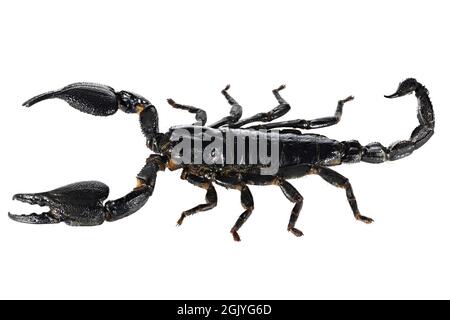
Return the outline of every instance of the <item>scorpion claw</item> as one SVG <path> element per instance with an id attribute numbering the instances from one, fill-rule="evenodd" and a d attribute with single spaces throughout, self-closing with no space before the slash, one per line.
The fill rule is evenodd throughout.
<path id="1" fill-rule="evenodd" d="M 29 107 L 41 101 L 54 98 L 58 98 L 63 100 L 76 109 L 83 112 L 94 115 L 105 116 L 113 114 L 119 109 L 119 100 L 115 92 L 111 87 L 103 85 L 91 83 L 74 83 L 56 91 L 52 91 L 38 95 L 30 99 L 23 103 L 23 106 Z"/>
<path id="2" fill-rule="evenodd" d="M 47 204 L 45 200 L 42 196 L 41 194 L 15 194 L 12 199 L 15 200 L 31 204 L 36 204 L 41 206 L 45 206 Z"/>
<path id="3" fill-rule="evenodd" d="M 8 214 L 9 218 L 15 221 L 23 223 L 34 224 L 53 224 L 61 222 L 61 220 L 57 217 L 52 215 L 51 211 L 47 212 L 45 212 L 41 214 L 31 213 L 33 214 L 25 215 L 17 215 L 9 213 Z"/>
<path id="4" fill-rule="evenodd" d="M 105 219 L 105 209 L 102 203 L 107 197 L 109 192 L 109 187 L 100 182 L 94 181 L 86 181 L 72 184 L 46 192 L 40 193 L 35 193 L 17 194 L 13 196 L 13 200 L 16 200 L 34 205 L 45 206 L 49 207 L 50 211 L 39 214 L 34 213 L 27 215 L 17 215 L 9 213 L 9 216 L 12 220 L 23 223 L 36 224 L 52 224 L 62 222 L 72 225 L 97 225 L 102 223 Z"/>

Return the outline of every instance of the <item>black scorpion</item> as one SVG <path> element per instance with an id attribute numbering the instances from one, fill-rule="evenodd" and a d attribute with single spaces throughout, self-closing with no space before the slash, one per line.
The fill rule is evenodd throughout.
<path id="1" fill-rule="evenodd" d="M 240 191 L 242 205 L 245 210 L 239 217 L 231 230 L 234 240 L 239 241 L 238 231 L 254 210 L 253 198 L 248 185 L 277 185 L 294 205 L 290 217 L 287 230 L 297 236 L 304 234 L 295 227 L 303 202 L 303 197 L 287 180 L 315 173 L 332 185 L 344 189 L 355 219 L 371 224 L 372 219 L 361 215 L 349 180 L 328 167 L 346 163 L 366 162 L 377 163 L 397 160 L 407 156 L 427 142 L 434 132 L 435 121 L 432 105 L 426 88 L 414 79 L 410 78 L 401 82 L 396 92 L 385 98 L 394 98 L 414 93 L 418 101 L 418 115 L 419 125 L 414 129 L 409 139 L 396 142 L 387 147 L 377 142 L 363 146 L 356 140 L 338 142 L 321 135 L 301 133 L 300 129 L 316 129 L 334 125 L 339 122 L 345 103 L 352 100 L 352 96 L 339 101 L 334 116 L 310 120 L 272 121 L 284 115 L 290 110 L 290 106 L 280 95 L 281 86 L 272 91 L 279 103 L 274 109 L 241 120 L 242 108 L 228 93 L 229 85 L 222 92 L 231 107 L 229 115 L 206 127 L 207 114 L 203 109 L 179 104 L 168 98 L 169 105 L 195 114 L 196 124 L 174 127 L 164 134 L 159 131 L 157 110 L 151 102 L 136 94 L 126 91 L 115 92 L 111 87 L 92 83 L 75 83 L 60 90 L 41 94 L 27 101 L 22 105 L 29 107 L 40 101 L 53 98 L 60 98 L 79 111 L 98 116 L 110 116 L 120 109 L 125 112 L 138 114 L 142 131 L 147 140 L 147 146 L 154 152 L 147 160 L 145 165 L 137 176 L 137 186 L 124 197 L 104 203 L 109 193 L 109 186 L 97 181 L 77 182 L 48 192 L 17 194 L 12 199 L 50 207 L 50 211 L 39 214 L 21 215 L 9 214 L 10 218 L 19 222 L 37 224 L 64 223 L 74 226 L 88 226 L 99 225 L 105 221 L 115 221 L 130 215 L 143 207 L 153 192 L 158 171 L 182 169 L 181 177 L 196 186 L 206 190 L 206 202 L 183 212 L 178 221 L 180 226 L 186 216 L 214 208 L 217 203 L 217 195 L 213 183 Z M 279 168 L 276 174 L 270 175 L 261 174 L 262 163 L 250 164 L 246 162 L 229 162 L 209 164 L 203 163 L 197 164 L 175 161 L 171 153 L 179 141 L 171 136 L 178 127 L 190 132 L 198 130 L 215 134 L 225 134 L 232 131 L 235 135 L 251 136 L 255 131 L 270 130 L 256 137 L 260 140 L 261 135 L 270 140 L 271 132 L 282 127 L 276 136 L 279 141 Z M 203 142 L 199 148 L 192 147 L 192 153 L 204 152 L 207 145 Z M 264 124 L 246 126 L 256 121 Z"/>

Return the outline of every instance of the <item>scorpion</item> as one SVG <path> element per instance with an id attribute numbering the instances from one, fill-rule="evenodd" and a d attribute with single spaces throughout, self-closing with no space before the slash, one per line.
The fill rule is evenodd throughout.
<path id="1" fill-rule="evenodd" d="M 149 149 L 154 152 L 147 158 L 145 165 L 137 175 L 137 186 L 120 199 L 104 201 L 108 198 L 109 188 L 106 184 L 96 181 L 86 181 L 74 183 L 47 192 L 37 193 L 23 193 L 14 195 L 13 200 L 49 207 L 49 211 L 38 214 L 18 215 L 9 213 L 9 217 L 18 222 L 34 224 L 53 224 L 63 222 L 72 226 L 92 226 L 121 219 L 134 213 L 143 207 L 153 193 L 158 171 L 182 169 L 181 178 L 196 186 L 206 190 L 205 202 L 183 212 L 177 223 L 181 225 L 186 217 L 214 208 L 217 204 L 215 184 L 240 191 L 241 203 L 245 211 L 240 215 L 230 231 L 235 241 L 240 241 L 239 230 L 253 212 L 255 204 L 248 185 L 278 185 L 286 197 L 294 206 L 291 212 L 287 230 L 299 238 L 304 233 L 295 227 L 303 202 L 303 197 L 288 180 L 313 174 L 319 176 L 329 183 L 344 190 L 354 216 L 358 220 L 368 224 L 374 220 L 361 214 L 349 179 L 329 168 L 340 164 L 361 162 L 378 163 L 397 160 L 406 157 L 426 143 L 434 133 L 434 114 L 428 91 L 422 84 L 411 77 L 400 83 L 396 92 L 385 98 L 395 98 L 414 93 L 418 102 L 417 116 L 420 124 L 413 130 L 409 139 L 396 142 L 387 147 L 375 141 L 363 147 L 357 140 L 339 141 L 317 134 L 303 133 L 299 130 L 317 129 L 334 125 L 340 121 L 345 103 L 353 100 L 353 95 L 339 101 L 334 116 L 324 117 L 311 120 L 302 119 L 274 122 L 289 111 L 291 107 L 280 95 L 283 85 L 272 91 L 279 104 L 271 110 L 242 119 L 242 106 L 228 93 L 229 85 L 221 91 L 231 107 L 229 115 L 206 127 L 207 113 L 200 108 L 179 104 L 171 99 L 166 100 L 171 106 L 195 114 L 196 123 L 189 125 L 172 127 L 165 134 L 159 131 L 157 108 L 149 101 L 140 95 L 127 91 L 116 91 L 108 86 L 91 83 L 75 83 L 58 90 L 35 96 L 22 105 L 28 107 L 46 99 L 57 98 L 64 100 L 72 107 L 82 112 L 97 116 L 111 116 L 119 109 L 127 113 L 137 114 Z M 227 159 L 226 163 L 187 163 L 176 161 L 172 152 L 178 142 L 173 136 L 175 131 L 180 128 L 190 132 L 194 130 L 207 131 L 220 135 L 232 132 L 238 136 L 262 132 L 253 139 L 272 141 L 274 131 L 279 142 L 279 168 L 275 174 L 261 174 L 262 164 L 236 163 Z M 195 154 L 206 151 L 207 145 L 203 142 L 190 150 Z M 222 160 L 228 156 L 222 153 Z"/>

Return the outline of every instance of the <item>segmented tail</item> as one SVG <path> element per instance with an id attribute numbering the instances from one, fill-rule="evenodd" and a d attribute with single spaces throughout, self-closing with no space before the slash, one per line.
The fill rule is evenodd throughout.
<path id="1" fill-rule="evenodd" d="M 343 162 L 357 162 L 362 161 L 372 163 L 381 163 L 387 161 L 392 161 L 400 159 L 410 155 L 414 151 L 421 147 L 430 139 L 434 132 L 435 121 L 432 104 L 427 89 L 413 78 L 409 78 L 400 83 L 396 93 L 384 97 L 389 98 L 397 98 L 414 92 L 418 101 L 418 112 L 417 116 L 420 124 L 414 129 L 409 139 L 395 142 L 388 147 L 384 147 L 381 143 L 377 142 L 370 143 L 363 147 L 355 140 L 343 142 L 345 148 Z"/>

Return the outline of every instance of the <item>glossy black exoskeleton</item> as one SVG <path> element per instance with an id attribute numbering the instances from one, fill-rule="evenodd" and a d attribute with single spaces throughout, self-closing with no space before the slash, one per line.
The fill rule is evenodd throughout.
<path id="1" fill-rule="evenodd" d="M 279 95 L 284 85 L 272 91 L 279 105 L 268 112 L 258 114 L 241 120 L 242 108 L 228 93 L 229 85 L 222 92 L 231 107 L 229 115 L 206 127 L 207 116 L 205 111 L 195 107 L 179 104 L 169 98 L 169 105 L 195 114 L 196 121 L 193 125 L 173 127 L 166 133 L 159 132 L 157 110 L 148 100 L 136 94 L 125 91 L 116 92 L 111 87 L 88 83 L 75 83 L 60 90 L 41 94 L 25 102 L 24 106 L 29 107 L 45 99 L 56 98 L 64 100 L 73 107 L 83 112 L 98 116 L 110 116 L 118 110 L 139 115 L 142 131 L 146 137 L 148 146 L 155 154 L 150 155 L 137 177 L 137 187 L 120 199 L 103 202 L 108 197 L 109 189 L 104 183 L 94 181 L 80 182 L 47 192 L 40 193 L 16 194 L 14 199 L 32 204 L 50 207 L 50 211 L 41 214 L 21 215 L 9 214 L 13 220 L 24 223 L 43 224 L 64 222 L 70 225 L 98 225 L 106 221 L 114 221 L 130 215 L 143 207 L 153 192 L 158 171 L 182 169 L 181 177 L 194 185 L 206 189 L 206 202 L 183 212 L 178 221 L 180 226 L 185 217 L 215 207 L 217 203 L 217 195 L 213 184 L 239 190 L 241 194 L 241 202 L 245 210 L 240 216 L 231 230 L 234 239 L 240 241 L 238 231 L 252 213 L 254 207 L 252 195 L 247 185 L 278 185 L 293 206 L 287 230 L 298 236 L 304 234 L 295 227 L 304 198 L 287 180 L 315 173 L 332 185 L 344 189 L 355 218 L 369 224 L 374 221 L 360 214 L 350 181 L 329 167 L 345 163 L 367 162 L 374 163 L 397 160 L 407 156 L 427 142 L 434 133 L 434 113 L 427 89 L 413 78 L 402 81 L 395 93 L 385 97 L 394 98 L 414 93 L 418 101 L 418 116 L 419 124 L 413 131 L 409 139 L 396 142 L 387 147 L 377 142 L 362 146 L 357 140 L 337 141 L 318 134 L 304 134 L 299 129 L 316 129 L 333 125 L 339 122 L 345 103 L 353 100 L 352 96 L 339 101 L 334 116 L 308 120 L 302 119 L 278 122 L 272 122 L 290 111 L 290 105 Z M 213 156 L 221 158 L 222 162 L 211 164 L 206 162 L 192 163 L 176 161 L 173 156 L 174 149 L 179 141 L 173 137 L 177 129 L 216 136 L 231 134 L 237 136 L 247 136 L 256 141 L 271 141 L 276 133 L 279 161 L 277 171 L 273 174 L 261 174 L 262 163 L 246 161 L 253 155 L 246 153 L 242 162 L 225 152 Z M 206 143 L 195 144 L 196 135 L 186 137 L 192 140 L 192 154 L 204 153 L 208 147 Z M 255 122 L 263 122 L 257 125 L 247 126 Z"/>

